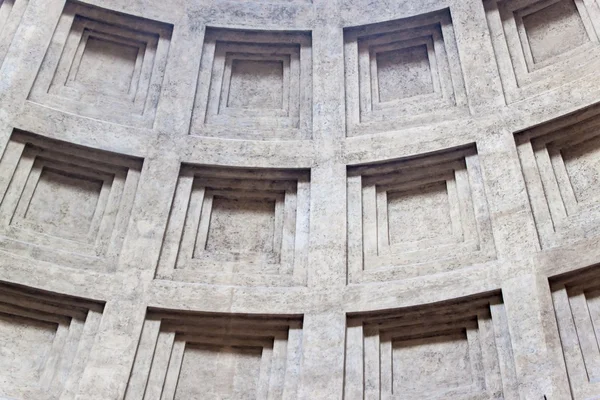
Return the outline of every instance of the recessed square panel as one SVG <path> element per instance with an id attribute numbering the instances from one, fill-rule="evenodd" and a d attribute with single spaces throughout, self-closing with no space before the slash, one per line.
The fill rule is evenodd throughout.
<path id="1" fill-rule="evenodd" d="M 191 135 L 260 140 L 293 140 L 310 138 L 312 129 L 312 69 L 310 32 L 294 32 L 241 31 L 208 27 L 206 31 L 194 108 L 190 130 Z"/>
<path id="2" fill-rule="evenodd" d="M 573 400 L 580 400 L 597 398 L 600 393 L 600 354 L 598 336 L 600 325 L 600 287 L 598 283 L 598 266 L 593 266 L 549 279 L 552 292 L 552 298 L 565 362 Z"/>
<path id="3" fill-rule="evenodd" d="M 451 212 L 446 182 L 443 181 L 403 191 L 392 191 L 387 193 L 389 237 L 390 244 L 412 242 L 448 236 L 452 235 L 452 227 Z"/>
<path id="4" fill-rule="evenodd" d="M 469 343 L 466 329 L 457 332 L 443 333 L 437 336 L 406 340 L 402 339 L 392 340 L 392 373 L 394 378 L 393 393 L 417 393 L 434 396 L 439 390 L 449 391 L 472 385 L 474 380 L 472 374 Z"/>
<path id="5" fill-rule="evenodd" d="M 599 119 L 597 115 L 583 120 L 574 116 L 565 117 L 517 134 L 516 138 L 520 159 L 535 220 L 541 247 L 546 248 L 553 247 L 600 235 L 596 210 L 600 209 L 600 192 L 599 188 L 600 178 L 600 136 L 598 128 Z"/>
<path id="6" fill-rule="evenodd" d="M 193 246 L 192 259 L 205 264 L 219 261 L 228 263 L 245 262 L 252 264 L 264 265 L 268 269 L 272 269 L 281 262 L 280 257 L 282 246 L 291 244 L 283 242 L 283 235 L 290 234 L 289 230 L 284 230 L 285 191 L 284 187 L 262 190 L 258 190 L 262 182 L 254 181 L 257 186 L 255 191 L 250 191 L 241 187 L 235 188 L 236 183 L 225 180 L 207 187 L 201 186 L 203 181 L 197 180 L 190 195 L 191 206 L 196 210 L 200 207 L 201 213 L 193 212 L 187 215 L 187 226 L 194 231 L 183 231 L 183 246 L 187 248 L 188 243 Z M 295 199 L 288 196 L 287 209 L 295 209 Z M 228 186 L 234 186 L 225 190 L 219 189 Z M 252 179 L 247 183 L 252 186 Z M 183 264 L 177 268 L 185 268 Z"/>
<path id="7" fill-rule="evenodd" d="M 432 73 L 429 62 L 427 46 L 423 45 L 403 49 L 386 51 L 377 53 L 376 58 L 379 89 L 379 102 L 386 102 L 430 93 L 434 92 Z"/>
<path id="8" fill-rule="evenodd" d="M 495 252 L 485 192 L 477 155 L 475 148 L 470 147 L 463 149 L 453 150 L 437 155 L 423 155 L 376 165 L 348 167 L 348 279 L 351 283 L 400 279 L 452 270 L 493 259 Z"/>
<path id="9" fill-rule="evenodd" d="M 2 377 L 1 381 L 10 380 L 12 385 L 26 387 L 40 380 L 45 361 L 51 352 L 53 343 L 57 334 L 58 324 L 27 318 L 0 314 L 0 342 L 5 350 L 0 352 L 0 369 Z M 3 391 L 0 387 L 0 395 Z"/>
<path id="10" fill-rule="evenodd" d="M 206 251 L 222 251 L 226 249 L 231 252 L 241 254 L 249 252 L 257 252 L 268 253 L 273 251 L 274 243 L 276 200 L 237 199 L 215 196 L 212 202 L 212 211 L 209 224 L 208 236 L 206 246 Z"/>
<path id="11" fill-rule="evenodd" d="M 282 61 L 252 60 L 247 60 L 239 59 L 232 62 L 231 80 L 227 106 L 233 108 L 258 109 L 283 109 L 283 89 L 284 65 Z"/>
<path id="12" fill-rule="evenodd" d="M 59 231 L 69 231 L 77 235 L 87 235 L 98 204 L 104 181 L 96 180 L 70 174 L 63 171 L 43 168 L 41 174 L 24 216 L 25 219 L 32 223 L 51 227 L 51 229 Z"/>
<path id="13" fill-rule="evenodd" d="M 308 239 L 308 222 L 310 198 L 309 177 L 307 171 L 275 170 L 242 170 L 201 167 L 187 165 L 182 168 L 155 278 L 199 282 L 280 286 L 304 285 L 306 277 L 306 262 Z"/>
<path id="14" fill-rule="evenodd" d="M 241 398 L 256 399 L 259 384 L 261 361 L 263 349 L 259 347 L 231 347 L 189 344 L 184 351 L 182 363 L 177 388 L 174 399 L 179 400 L 210 398 L 214 399 L 229 395 L 233 399 Z"/>
<path id="15" fill-rule="evenodd" d="M 302 320 L 294 316 L 273 315 L 261 317 L 217 314 L 177 313 L 149 310 L 141 335 L 132 371 L 124 398 L 133 399 L 144 398 L 195 399 L 297 399 L 297 390 L 300 373 L 302 334 Z"/>
<path id="16" fill-rule="evenodd" d="M 3 196 L 0 206 L 0 247 L 5 251 L 70 267 L 92 269 L 108 272 L 115 268 L 132 207 L 141 168 L 141 161 L 127 157 L 122 157 L 40 138 L 23 132 L 15 132 L 12 137 L 0 162 L 0 171 L 10 178 L 0 189 Z"/>
<path id="17" fill-rule="evenodd" d="M 28 99 L 46 106 L 81 115 L 126 125 L 152 127 L 167 61 L 172 31 L 172 26 L 73 2 L 67 2 L 42 65 Z"/>
<path id="18" fill-rule="evenodd" d="M 500 295 L 485 295 L 467 299 L 459 299 L 451 302 L 421 305 L 403 309 L 349 315 L 346 327 L 346 342 L 344 392 L 344 399 L 376 398 L 416 400 L 427 399 L 478 399 L 518 397 L 514 360 L 510 348 L 504 347 L 510 342 L 510 334 L 506 320 L 506 311 Z"/>
<path id="19" fill-rule="evenodd" d="M 83 374 L 102 317 L 103 305 L 81 299 L 52 295 L 36 290 L 28 290 L 0 284 L 0 344 L 0 399 L 58 399 L 69 393 L 74 393 Z"/>
<path id="20" fill-rule="evenodd" d="M 577 47 L 589 41 L 589 38 L 579 12 L 573 0 L 561 0 L 539 10 L 523 16 L 522 19 L 523 25 L 531 51 L 534 63 L 539 63 Z"/>
<path id="21" fill-rule="evenodd" d="M 124 94 L 129 92 L 135 69 L 137 57 L 140 49 L 133 46 L 109 40 L 98 38 L 91 36 L 87 41 L 79 64 L 79 68 L 74 79 L 93 90 L 104 92 L 109 88 L 113 91 Z"/>
<path id="22" fill-rule="evenodd" d="M 600 12 L 588 2 L 579 0 L 483 0 L 496 58 L 502 60 L 498 64 L 506 101 L 510 103 L 526 99 L 597 71 L 600 66 L 600 49 L 598 36 Z"/>
<path id="23" fill-rule="evenodd" d="M 395 130 L 408 125 L 428 123 L 436 119 L 454 118 L 467 115 L 467 98 L 450 13 L 447 9 L 436 12 L 388 22 L 349 28 L 344 30 L 345 52 L 345 70 L 347 117 L 347 136 L 353 136 Z"/>

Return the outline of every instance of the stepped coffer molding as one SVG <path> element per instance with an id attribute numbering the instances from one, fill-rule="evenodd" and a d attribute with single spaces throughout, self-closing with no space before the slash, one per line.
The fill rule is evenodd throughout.
<path id="1" fill-rule="evenodd" d="M 506 101 L 510 103 L 524 99 L 552 89 L 563 83 L 597 71 L 600 64 L 600 48 L 598 32 L 600 31 L 600 10 L 595 2 L 578 0 L 536 0 L 532 1 L 514 0 L 484 0 L 487 19 L 496 56 L 499 60 L 498 64 Z"/>
<path id="2" fill-rule="evenodd" d="M 346 29 L 344 37 L 347 117 L 348 136 L 352 136 L 389 130 L 402 126 L 439 118 L 444 118 L 467 113 L 467 99 L 451 16 L 448 10 L 411 18 Z"/>
<path id="3" fill-rule="evenodd" d="M 297 140 L 311 138 L 312 106 L 312 57 L 311 34 L 306 32 L 269 32 L 232 30 L 208 27 L 205 36 L 190 133 L 194 135 L 232 138 Z"/>
<path id="4" fill-rule="evenodd" d="M 510 346 L 510 333 L 506 324 L 506 311 L 499 294 L 449 304 L 397 310 L 370 315 L 354 315 L 349 317 L 347 322 L 345 383 L 344 398 L 348 399 L 376 397 L 390 399 L 457 398 L 510 398 L 516 394 L 516 385 L 513 355 Z"/>
<path id="5" fill-rule="evenodd" d="M 434 274 L 493 259 L 495 253 L 492 232 L 482 176 L 476 148 L 471 146 L 436 154 L 422 155 L 375 165 L 353 166 L 348 171 L 348 281 L 354 283 L 377 280 L 403 279 L 426 274 Z"/>
<path id="6" fill-rule="evenodd" d="M 200 166 L 184 165 L 181 169 L 156 276 L 160 279 L 236 284 L 275 285 L 302 285 L 306 284 L 307 253 L 309 229 L 310 175 L 307 171 L 295 171 L 260 169 L 253 170 L 206 168 Z"/>
<path id="7" fill-rule="evenodd" d="M 0 397 L 5 398 L 42 399 L 75 399 L 77 388 L 95 338 L 97 334 L 103 310 L 103 304 L 68 297 L 30 291 L 17 287 L 2 285 L 0 289 L 0 338 L 2 345 L 0 356 Z"/>
<path id="8" fill-rule="evenodd" d="M 560 335 L 564 358 L 573 393 L 573 398 L 577 400 L 591 398 L 598 392 L 599 382 L 598 378 L 600 354 L 598 347 L 597 331 L 600 317 L 599 302 L 600 289 L 598 277 L 598 265 L 580 270 L 580 271 L 551 278 L 552 298 Z"/>
<path id="9" fill-rule="evenodd" d="M 69 112 L 126 125 L 152 127 L 167 60 L 172 32 L 172 26 L 151 21 L 143 21 L 131 16 L 73 2 L 67 2 L 29 97 L 31 101 Z"/>
<path id="10" fill-rule="evenodd" d="M 261 317 L 181 314 L 151 309 L 145 321 L 125 399 L 129 400 L 167 398 L 175 399 L 194 398 L 259 398 L 292 399 L 296 398 L 300 366 L 302 335 L 302 320 L 297 318 L 275 317 L 265 318 Z"/>
<path id="11" fill-rule="evenodd" d="M 61 265 L 107 272 L 113 271 L 124 239 L 140 175 L 141 161 L 133 158 L 117 156 L 48 139 L 15 130 L 0 162 L 0 192 L 2 196 L 0 203 L 0 249 L 14 254 Z"/>
<path id="12" fill-rule="evenodd" d="M 600 118 L 596 115 L 572 115 L 555 120 L 516 135 L 518 150 L 533 212 L 535 217 L 541 247 L 554 247 L 598 234 L 596 211 L 600 205 L 600 192 L 598 188 L 599 179 L 596 166 L 600 158 Z"/>
<path id="13" fill-rule="evenodd" d="M 392 400 L 592 400 L 600 394 L 600 0 L 0 0 L 0 399 L 21 400 Z"/>

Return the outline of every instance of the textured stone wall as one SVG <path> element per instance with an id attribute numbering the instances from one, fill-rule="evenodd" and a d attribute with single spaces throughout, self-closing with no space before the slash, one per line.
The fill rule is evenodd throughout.
<path id="1" fill-rule="evenodd" d="M 0 398 L 23 400 L 370 399 L 591 399 L 600 393 L 600 241 L 600 0 L 87 0 L 0 0 Z"/>

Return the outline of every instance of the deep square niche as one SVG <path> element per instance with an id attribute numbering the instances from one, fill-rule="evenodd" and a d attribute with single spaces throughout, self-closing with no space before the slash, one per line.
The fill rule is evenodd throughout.
<path id="1" fill-rule="evenodd" d="M 120 43 L 113 40 L 103 40 L 98 37 L 88 36 L 87 42 L 81 58 L 77 72 L 73 74 L 67 84 L 73 86 L 77 82 L 90 89 L 94 88 L 100 92 L 107 94 L 128 94 L 134 81 L 134 75 L 136 63 L 140 49 L 132 44 Z M 139 79 L 135 79 L 136 84 Z"/>
<path id="2" fill-rule="evenodd" d="M 371 165 L 348 167 L 348 283 L 401 279 L 451 270 L 493 259 L 495 252 L 485 192 L 476 147 L 469 146 L 464 148 L 447 150 L 438 154 L 417 155 L 403 159 Z"/>
<path id="3" fill-rule="evenodd" d="M 446 181 L 440 181 L 434 183 L 416 187 L 411 189 L 387 192 L 387 212 L 389 241 L 391 245 L 406 242 L 412 242 L 452 235 L 452 224 L 450 200 Z M 434 214 L 432 210 L 438 210 Z"/>
<path id="4" fill-rule="evenodd" d="M 469 341 L 467 335 L 467 329 L 460 329 L 448 332 L 439 332 L 428 337 L 414 339 L 410 338 L 391 339 L 392 353 L 392 374 L 394 378 L 393 393 L 408 393 L 423 392 L 429 394 L 424 388 L 443 388 L 449 391 L 467 387 L 472 383 L 473 379 L 471 368 L 471 358 Z M 435 353 L 437 363 L 431 363 L 430 358 Z"/>
<path id="5" fill-rule="evenodd" d="M 598 129 L 600 118 L 596 110 L 583 118 L 581 112 L 556 119 L 516 134 L 515 138 L 529 198 L 535 220 L 540 246 L 545 249 L 564 245 L 600 235 L 597 213 L 600 208 L 600 172 L 600 133 Z"/>
<path id="6" fill-rule="evenodd" d="M 600 66 L 600 53 L 599 38 L 596 32 L 600 31 L 600 11 L 585 1 L 572 0 L 483 0 L 484 6 L 493 46 L 498 62 L 505 98 L 508 103 L 516 102 L 539 94 L 597 71 Z"/>
<path id="7" fill-rule="evenodd" d="M 511 339 L 506 317 L 506 310 L 500 293 L 488 293 L 469 298 L 370 313 L 348 315 L 346 329 L 346 340 L 344 392 L 344 399 L 376 398 L 416 400 L 425 399 L 469 399 L 512 398 L 517 395 L 515 365 L 510 345 Z"/>
<path id="8" fill-rule="evenodd" d="M 284 109 L 283 101 L 284 97 L 283 91 L 284 87 L 284 61 L 250 60 L 237 59 L 232 62 L 232 67 L 230 87 L 230 92 L 228 97 L 226 106 L 230 108 L 253 109 Z"/>
<path id="9" fill-rule="evenodd" d="M 297 140 L 310 138 L 312 127 L 312 83 L 311 34 L 306 32 L 243 31 L 209 27 L 206 32 L 190 131 L 191 135 L 244 139 L 267 140 Z"/>
<path id="10" fill-rule="evenodd" d="M 347 108 L 347 136 L 369 134 L 398 129 L 405 126 L 423 124 L 439 118 L 451 118 L 468 115 L 466 92 L 450 13 L 448 9 L 402 19 L 344 29 L 346 102 Z"/>
<path id="11" fill-rule="evenodd" d="M 167 61 L 173 26 L 74 2 L 67 2 L 29 97 L 31 101 L 50 107 L 84 116 L 125 125 L 150 128 L 153 124 Z"/>
<path id="12" fill-rule="evenodd" d="M 21 197 L 20 208 L 24 211 L 16 218 L 21 218 L 23 222 L 41 226 L 58 235 L 64 235 L 76 238 L 88 234 L 93 225 L 98 226 L 98 221 L 93 221 L 95 213 L 99 219 L 103 213 L 102 209 L 98 210 L 104 182 L 99 176 L 92 176 L 74 173 L 68 170 L 64 170 L 42 167 L 37 181 L 32 183 L 36 189 L 30 189 L 33 193 L 25 198 Z M 55 199 L 53 202 L 48 199 Z M 63 228 L 68 226 L 68 230 Z"/>
<path id="13" fill-rule="evenodd" d="M 234 254 L 253 253 L 273 253 L 275 247 L 274 240 L 277 201 L 275 197 L 271 198 L 266 196 L 262 199 L 242 199 L 233 197 L 215 196 L 212 201 L 212 209 L 205 248 L 208 252 L 217 252 L 221 248 L 229 248 Z M 284 194 L 277 196 L 282 198 Z"/>
<path id="14" fill-rule="evenodd" d="M 138 183 L 142 162 L 138 159 L 67 144 L 15 130 L 0 161 L 0 173 L 11 178 L 0 185 L 0 191 L 3 195 L 0 205 L 0 248 L 10 253 L 73 268 L 92 269 L 101 272 L 112 272 L 115 268 L 129 220 Z"/>
<path id="15" fill-rule="evenodd" d="M 568 379 L 571 384 L 572 396 L 574 400 L 594 399 L 600 391 L 600 352 L 598 330 L 600 319 L 600 300 L 599 269 L 597 264 L 550 277 L 549 281 L 552 294 L 552 299 L 560 338 L 562 354 L 564 358 Z"/>
<path id="16" fill-rule="evenodd" d="M 306 277 L 310 192 L 309 171 L 300 170 L 244 169 L 207 167 L 184 165 L 181 170 L 156 275 L 156 279 L 168 279 L 202 283 L 283 286 L 305 285 Z"/>
<path id="17" fill-rule="evenodd" d="M 528 40 L 531 52 L 532 60 L 534 64 L 538 64 L 568 51 L 582 45 L 590 40 L 574 0 L 563 0 L 549 5 L 536 11 L 520 16 L 523 28 L 520 32 L 521 35 L 526 34 L 520 39 L 523 41 Z"/>
<path id="18" fill-rule="evenodd" d="M 104 304 L 64 295 L 59 295 L 0 283 L 0 340 L 2 347 L 0 354 L 0 399 L 56 399 L 68 397 L 76 391 L 88 362 L 90 353 L 99 330 L 104 308 Z"/>
<path id="19" fill-rule="evenodd" d="M 302 318 L 297 316 L 274 315 L 256 316 L 248 315 L 201 313 L 180 313 L 168 311 L 149 309 L 142 331 L 133 367 L 125 395 L 127 399 L 148 398 L 166 398 L 178 400 L 195 399 L 295 399 L 298 395 L 297 390 L 301 371 L 302 329 Z"/>
<path id="20" fill-rule="evenodd" d="M 260 383 L 261 363 L 263 348 L 252 344 L 245 346 L 239 345 L 235 346 L 187 343 L 183 353 L 177 388 L 174 399 L 199 398 L 219 398 L 228 391 L 234 398 L 256 398 Z M 225 390 L 226 386 L 233 386 L 232 391 Z"/>
<path id="21" fill-rule="evenodd" d="M 376 54 L 377 72 L 377 77 L 380 102 L 387 102 L 431 93 L 434 91 L 433 80 L 427 47 L 423 45 L 382 52 Z"/>

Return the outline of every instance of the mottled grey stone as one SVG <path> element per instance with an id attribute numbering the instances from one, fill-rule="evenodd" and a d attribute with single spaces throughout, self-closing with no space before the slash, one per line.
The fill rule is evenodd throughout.
<path id="1" fill-rule="evenodd" d="M 59 0 L 0 0 L 0 397 L 23 400 L 286 399 L 588 399 L 600 396 L 600 269 L 600 115 L 600 5 L 597 0 L 171 0 L 89 0 L 84 3 Z"/>

